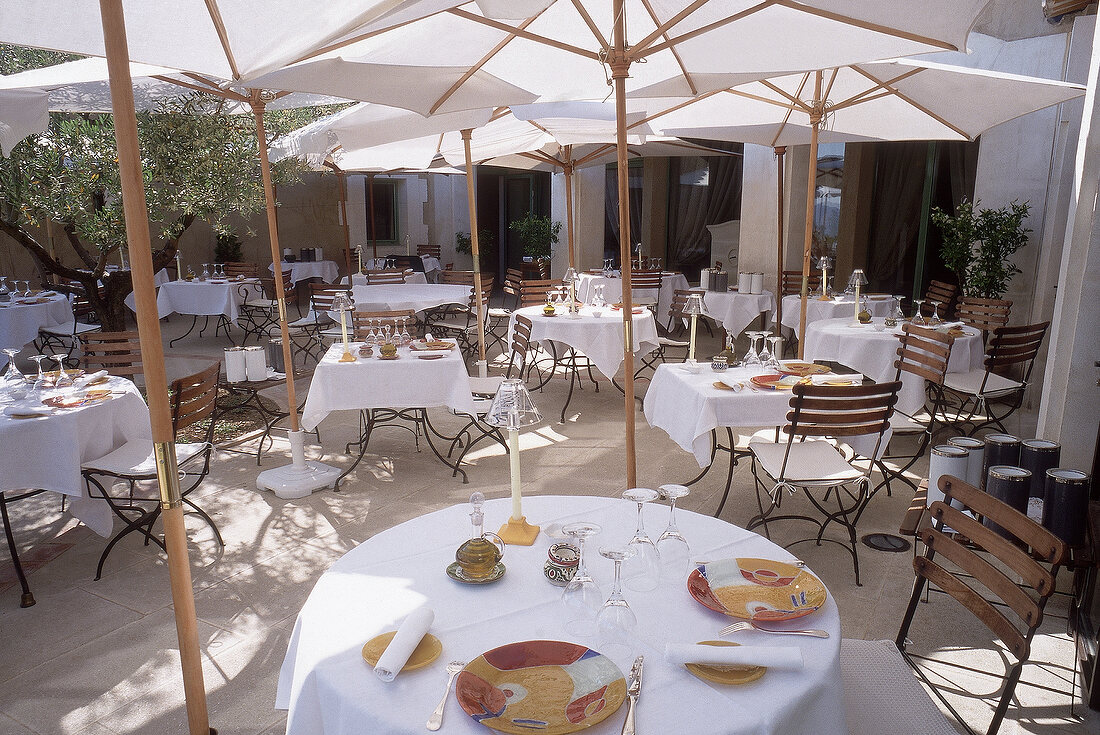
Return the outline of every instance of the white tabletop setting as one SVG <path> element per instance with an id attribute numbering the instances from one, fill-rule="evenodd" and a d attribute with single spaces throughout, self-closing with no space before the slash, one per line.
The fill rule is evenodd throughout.
<path id="1" fill-rule="evenodd" d="M 683 364 L 666 363 L 658 366 L 644 399 L 644 414 L 650 425 L 663 430 L 684 450 L 692 453 L 701 467 L 707 467 L 712 460 L 711 431 L 724 427 L 748 430 L 742 433 L 751 434 L 760 429 L 785 425 L 792 391 L 758 386 L 750 378 L 763 372 L 758 368 L 731 367 L 721 372 L 714 372 L 708 363 L 699 363 L 694 367 L 687 367 Z M 810 377 L 836 382 L 846 380 L 855 384 L 861 383 L 864 376 L 853 373 L 823 373 Z M 874 438 L 850 437 L 847 442 L 857 451 L 864 454 L 874 451 Z M 785 367 L 800 361 L 780 361 Z"/>
<path id="2" fill-rule="evenodd" d="M 406 283 L 397 284 L 355 285 L 352 289 L 355 309 L 359 311 L 389 311 L 410 309 L 415 312 L 419 312 L 449 304 L 468 306 L 472 290 L 470 286 L 458 284 L 426 284 Z"/>
<path id="3" fill-rule="evenodd" d="M 543 306 L 536 305 L 522 308 L 514 312 L 509 325 L 509 335 L 514 328 L 515 315 L 524 315 L 532 321 L 531 342 L 551 341 L 565 344 L 586 356 L 603 375 L 613 378 L 619 370 L 623 359 L 623 319 L 621 310 L 610 307 L 582 306 L 576 315 L 569 314 L 564 306 L 558 306 L 554 317 L 543 314 Z M 659 347 L 656 325 L 652 312 L 645 307 L 635 307 L 632 314 L 633 330 L 633 351 L 636 357 L 645 355 Z"/>
<path id="4" fill-rule="evenodd" d="M 860 324 L 850 315 L 844 318 L 818 320 L 807 325 L 804 356 L 807 361 L 832 360 L 851 366 L 877 382 L 893 380 L 896 373 L 895 363 L 902 327 L 886 328 L 882 317 L 873 318 L 871 324 Z M 967 372 L 982 366 L 984 358 L 984 344 L 980 330 L 963 326 L 958 322 L 948 322 L 935 327 L 943 331 L 953 328 L 959 328 L 964 334 L 957 336 L 953 344 L 948 364 L 948 372 Z M 897 409 L 910 414 L 925 404 L 924 378 L 908 373 L 902 373 L 902 388 L 898 397 Z"/>
<path id="5" fill-rule="evenodd" d="M 558 641 L 541 647 L 546 653 L 568 650 L 572 664 L 556 662 L 572 680 L 547 690 L 546 663 L 537 663 L 535 676 L 519 667 L 500 689 L 471 672 L 462 672 L 444 705 L 441 732 L 480 735 L 494 719 L 509 732 L 545 729 L 552 720 L 556 732 L 620 733 L 626 715 L 625 682 L 636 656 L 644 656 L 636 707 L 637 732 L 748 735 L 842 735 L 846 730 L 839 661 L 840 623 L 836 602 L 809 570 L 779 564 L 815 586 L 813 610 L 803 617 L 771 623 L 776 629 L 811 628 L 824 631 L 829 637 L 779 635 L 753 630 L 729 634 L 725 639 L 740 644 L 739 659 L 766 667 L 759 679 L 737 685 L 708 683 L 690 673 L 684 662 L 713 650 L 694 643 L 719 639 L 719 630 L 736 619 L 702 605 L 688 590 L 687 577 L 718 579 L 718 570 L 751 560 L 757 568 L 795 561 L 789 552 L 758 535 L 709 516 L 677 510 L 678 525 L 701 569 L 682 564 L 663 568 L 647 592 L 623 590 L 639 624 L 618 643 L 605 647 L 601 635 L 569 622 L 571 615 L 561 600 L 562 589 L 546 580 L 543 567 L 552 538 L 544 530 L 576 521 L 595 523 L 603 530 L 588 540 L 584 560 L 604 599 L 612 587 L 612 563 L 598 554 L 599 547 L 627 543 L 636 525 L 637 505 L 617 498 L 540 496 L 523 499 L 524 514 L 544 528 L 533 546 L 506 546 L 501 563 L 507 571 L 491 584 L 462 584 L 447 576 L 457 548 L 472 535 L 468 504 L 456 505 L 411 520 L 377 534 L 337 561 L 318 581 L 297 618 L 280 675 L 275 707 L 288 710 L 287 735 L 420 734 L 447 684 L 448 661 L 484 663 L 481 653 L 522 641 Z M 364 660 L 364 644 L 377 635 L 418 624 L 413 639 L 427 629 L 438 641 L 437 658 L 416 670 L 404 669 L 391 682 Z M 485 526 L 495 528 L 510 513 L 507 499 L 495 499 L 484 504 Z M 668 506 L 648 504 L 644 520 L 654 538 L 668 521 Z M 583 679 L 597 663 L 611 682 L 590 693 Z M 499 714 L 471 711 L 505 688 Z M 739 578 L 730 582 L 751 592 L 757 585 Z"/>
<path id="6" fill-rule="evenodd" d="M 703 313 L 719 322 L 728 334 L 738 335 L 763 313 L 767 315 L 766 322 L 775 308 L 775 297 L 769 290 L 758 293 L 745 293 L 732 288 L 724 292 L 697 289 L 693 290 L 703 293 Z"/>
<path id="7" fill-rule="evenodd" d="M 380 358 L 378 347 L 373 348 L 371 357 L 360 356 L 361 342 L 349 343 L 349 349 L 356 358 L 354 362 L 340 362 L 344 352 L 344 343 L 338 342 L 332 345 L 316 367 L 303 410 L 302 425 L 310 432 L 332 411 L 380 408 L 422 408 L 445 407 L 469 414 L 475 413 L 469 377 L 460 350 L 456 348 L 438 351 L 418 350 L 405 346 L 398 348 L 398 359 L 386 360 Z"/>
<path id="8" fill-rule="evenodd" d="M 22 349 L 37 338 L 40 329 L 44 327 L 54 327 L 67 323 L 72 324 L 73 312 L 69 299 L 66 295 L 53 291 L 41 291 L 30 296 L 16 296 L 5 302 L 0 302 L 0 349 Z M 8 360 L 7 356 L 0 353 L 0 366 L 6 365 Z"/>
<path id="9" fill-rule="evenodd" d="M 319 261 L 281 262 L 283 272 L 290 271 L 292 282 L 296 283 L 314 278 L 318 278 L 327 283 L 335 283 L 339 277 L 339 270 L 337 264 L 329 259 Z M 274 273 L 276 267 L 272 263 L 269 267 L 269 272 Z"/>
<path id="10" fill-rule="evenodd" d="M 414 272 L 405 275 L 405 284 L 426 284 L 429 282 L 424 272 Z M 364 286 L 369 285 L 367 275 L 362 273 L 356 273 L 352 275 L 352 286 Z M 347 277 L 341 279 L 341 283 L 347 284 Z M 392 284 L 373 284 L 376 285 L 394 285 Z"/>
<path id="11" fill-rule="evenodd" d="M 809 295 L 807 302 L 807 325 L 820 320 L 854 316 L 855 297 L 851 294 L 836 294 L 824 300 L 819 296 Z M 782 297 L 782 325 L 797 332 L 801 321 L 801 295 L 793 294 Z M 866 300 L 867 309 L 873 317 L 888 317 L 892 311 L 894 303 L 892 296 L 885 294 L 868 294 Z"/>
<path id="12" fill-rule="evenodd" d="M 101 535 L 109 536 L 113 517 L 109 507 L 102 500 L 89 499 L 80 472 L 81 464 L 104 456 L 130 440 L 150 437 L 150 422 L 148 408 L 133 382 L 125 378 L 108 376 L 103 372 L 78 377 L 71 387 L 43 390 L 40 401 L 35 399 L 29 383 L 14 390 L 0 381 L 0 491 L 43 489 L 74 496 L 67 510 Z"/>
<path id="13" fill-rule="evenodd" d="M 605 275 L 586 273 L 579 274 L 577 284 L 577 299 L 585 303 L 594 304 L 598 286 L 603 286 L 602 295 L 605 303 L 611 304 L 620 302 L 622 297 L 622 280 L 616 270 L 611 277 Z M 674 292 L 678 290 L 686 290 L 691 286 L 682 273 L 663 272 L 660 290 L 647 293 L 645 289 L 635 293 L 651 298 L 657 296 L 656 318 L 664 323 L 667 319 Z"/>
<path id="14" fill-rule="evenodd" d="M 165 283 L 158 289 L 157 296 L 158 316 L 162 318 L 173 313 L 198 316 L 224 316 L 231 322 L 235 322 L 239 315 L 240 306 L 248 299 L 263 297 L 262 287 L 258 279 L 211 279 L 204 281 L 197 279 L 191 280 L 176 280 Z"/>

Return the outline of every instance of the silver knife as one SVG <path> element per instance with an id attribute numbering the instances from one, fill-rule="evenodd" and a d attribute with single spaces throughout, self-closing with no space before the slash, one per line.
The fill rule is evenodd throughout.
<path id="1" fill-rule="evenodd" d="M 636 703 L 640 693 L 641 680 L 643 671 L 643 664 L 644 656 L 639 655 L 634 661 L 629 674 L 629 682 L 627 688 L 627 695 L 629 700 L 628 709 L 621 735 L 636 735 L 635 724 L 635 717 Z"/>

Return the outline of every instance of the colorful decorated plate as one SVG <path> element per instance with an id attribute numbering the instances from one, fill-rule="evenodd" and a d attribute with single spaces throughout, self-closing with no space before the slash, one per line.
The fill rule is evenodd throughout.
<path id="1" fill-rule="evenodd" d="M 814 374 L 825 374 L 831 370 L 826 366 L 813 363 L 793 361 L 783 364 L 781 374 L 798 376 L 803 377 Z"/>
<path id="2" fill-rule="evenodd" d="M 769 375 L 760 375 L 749 378 L 753 384 L 759 387 L 775 390 L 790 390 L 796 384 L 809 382 L 808 378 L 790 375 L 767 374 Z"/>
<path id="3" fill-rule="evenodd" d="M 417 355 L 418 359 L 425 360 L 430 360 L 441 359 L 445 356 L 437 352 L 435 353 L 423 354 Z"/>
<path id="4" fill-rule="evenodd" d="M 626 697 L 626 682 L 622 673 L 611 659 L 582 645 L 548 640 L 535 640 L 510 644 L 488 651 L 469 663 L 457 677 L 456 696 L 462 709 L 477 722 L 500 732 L 522 734 L 534 731 L 554 735 L 578 732 L 605 720 L 621 706 Z"/>
<path id="5" fill-rule="evenodd" d="M 688 577 L 688 592 L 699 602 L 710 609 L 734 617 L 763 621 L 772 621 L 794 619 L 813 613 L 823 605 L 827 597 L 826 589 L 820 580 L 806 570 L 787 563 L 757 558 L 721 559 L 698 567 Z"/>
<path id="6" fill-rule="evenodd" d="M 442 645 L 438 638 L 428 632 L 413 651 L 408 660 L 402 668 L 401 672 L 410 671 L 422 668 L 434 662 L 440 655 L 442 651 Z M 365 643 L 362 649 L 362 657 L 372 667 L 376 665 L 379 659 L 398 631 L 390 631 L 374 637 Z"/>
<path id="7" fill-rule="evenodd" d="M 688 663 L 684 664 L 688 671 L 697 677 L 715 683 L 730 685 L 746 684 L 757 680 L 763 676 L 767 670 L 764 666 L 728 666 L 705 664 Z M 722 647 L 737 646 L 741 644 L 730 641 L 709 640 L 699 642 L 699 645 L 705 645 Z"/>

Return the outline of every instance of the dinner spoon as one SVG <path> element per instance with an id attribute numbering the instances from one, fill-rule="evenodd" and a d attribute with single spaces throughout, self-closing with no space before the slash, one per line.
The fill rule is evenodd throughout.
<path id="1" fill-rule="evenodd" d="M 449 694 L 451 686 L 457 674 L 465 668 L 467 662 L 457 661 L 452 661 L 447 665 L 446 670 L 449 675 L 447 687 L 442 698 L 426 724 L 428 731 L 436 731 L 440 729 L 444 710 Z"/>

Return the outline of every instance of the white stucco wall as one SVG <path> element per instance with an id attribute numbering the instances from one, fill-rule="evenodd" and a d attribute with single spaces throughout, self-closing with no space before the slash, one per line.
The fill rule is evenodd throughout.
<path id="1" fill-rule="evenodd" d="M 579 169 L 573 174 L 574 190 L 575 256 L 578 270 L 585 270 L 602 267 L 605 214 L 605 167 L 600 165 Z M 551 176 L 551 216 L 553 220 L 562 222 L 560 241 L 553 254 L 551 264 L 553 276 L 560 277 L 568 266 L 567 229 L 567 219 L 565 201 L 565 176 L 559 173 Z"/>

